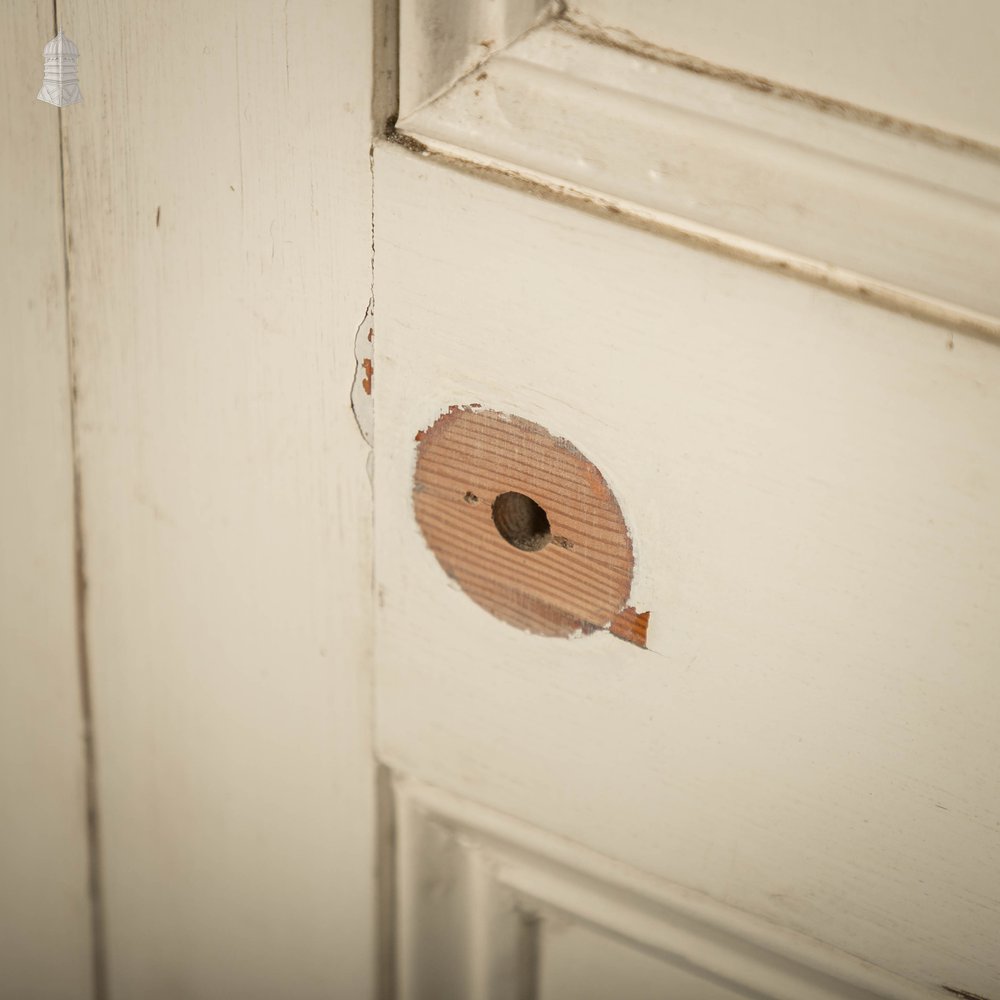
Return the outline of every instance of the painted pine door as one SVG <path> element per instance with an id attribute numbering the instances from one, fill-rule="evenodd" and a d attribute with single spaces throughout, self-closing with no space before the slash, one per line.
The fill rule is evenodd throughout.
<path id="1" fill-rule="evenodd" d="M 1000 995 L 1000 837 L 996 668 L 1000 662 L 1000 306 L 995 278 L 1000 248 L 1000 134 L 995 105 L 977 98 L 992 71 L 976 40 L 997 33 L 996 10 L 979 3 L 928 18 L 845 5 L 835 24 L 817 3 L 744 22 L 740 5 L 597 4 L 567 11 L 515 4 L 410 3 L 400 10 L 399 122 L 375 151 L 376 740 L 395 814 L 393 951 L 402 998 L 905 997 Z M 836 51 L 854 47 L 857 71 L 837 70 Z M 781 30 L 810 53 L 785 50 Z"/>
<path id="2" fill-rule="evenodd" d="M 144 997 L 658 998 L 999 996 L 998 639 L 998 171 L 993 4 L 771 4 L 755 17 L 743 5 L 590 1 L 565 11 L 530 2 L 347 3 L 164 5 L 59 0 L 55 11 L 80 48 L 83 103 L 61 113 L 36 101 L 41 47 L 56 27 L 48 5 L 29 2 L 3 14 L 17 56 L 3 62 L 6 118 L 3 291 L 15 333 L 3 341 L 4 462 L 2 587 L 4 846 L 0 996 Z M 361 360 L 355 411 L 367 433 L 374 402 L 374 534 L 365 445 L 349 406 L 355 355 Z"/>
<path id="3" fill-rule="evenodd" d="M 375 995 L 375 814 L 370 697 L 370 485 L 350 403 L 354 334 L 371 294 L 371 189 L 372 5 L 365 0 L 289 3 L 16 0 L 0 5 L 0 259 L 0 959 L 2 1000 L 361 999 Z M 78 48 L 82 102 L 61 110 L 37 100 L 44 49 L 58 20 Z"/>

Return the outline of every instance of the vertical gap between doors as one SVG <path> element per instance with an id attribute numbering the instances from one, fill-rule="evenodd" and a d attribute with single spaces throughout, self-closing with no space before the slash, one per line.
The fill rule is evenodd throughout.
<path id="1" fill-rule="evenodd" d="M 391 769 L 376 761 L 375 768 L 376 794 L 376 901 L 375 994 L 378 1000 L 395 1000 L 397 993 L 396 925 L 397 921 L 396 878 L 396 822 L 394 790 Z M 394 123 L 398 107 L 399 0 L 375 0 L 373 7 L 372 95 L 370 112 L 371 128 L 369 156 L 371 191 L 371 273 L 370 303 L 377 323 L 375 295 L 376 241 L 375 143 Z M 373 477 L 371 536 L 371 626 L 370 717 L 372 721 L 372 750 L 374 754 L 375 680 L 375 617 L 376 597 L 375 568 L 377 549 L 374 518 L 374 481 Z"/>

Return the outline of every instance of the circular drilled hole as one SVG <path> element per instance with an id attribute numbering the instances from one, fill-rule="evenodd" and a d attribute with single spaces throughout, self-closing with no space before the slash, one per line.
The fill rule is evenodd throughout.
<path id="1" fill-rule="evenodd" d="M 545 510 L 531 498 L 523 494 L 511 491 L 498 495 L 492 504 L 492 515 L 495 526 L 500 534 L 509 544 L 523 551 L 538 551 L 547 545 L 551 538 L 550 526 Z"/>

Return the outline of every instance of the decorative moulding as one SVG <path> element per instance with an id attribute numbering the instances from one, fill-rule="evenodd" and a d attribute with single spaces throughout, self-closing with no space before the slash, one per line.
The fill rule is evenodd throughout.
<path id="1" fill-rule="evenodd" d="M 427 0 L 401 0 L 399 8 L 399 114 L 401 118 L 411 113 L 452 85 L 460 78 L 535 24 L 551 15 L 557 7 L 551 0 Z"/>
<path id="2" fill-rule="evenodd" d="M 438 5 L 409 0 L 401 13 L 401 112 L 397 136 L 404 145 L 450 165 L 517 183 L 711 251 L 723 253 L 901 311 L 983 336 L 1000 338 L 1000 286 L 995 279 L 1000 250 L 1000 150 L 729 70 L 554 16 L 501 49 L 502 42 L 545 13 L 541 6 L 499 5 L 502 27 L 478 58 L 469 42 L 494 6 L 474 3 L 446 43 L 427 27 Z"/>
<path id="3" fill-rule="evenodd" d="M 411 779 L 398 777 L 394 780 L 396 893 L 395 958 L 400 1000 L 440 1000 L 447 997 L 523 1000 L 536 996 L 546 925 L 581 924 L 662 960 L 665 980 L 674 969 L 762 1000 L 930 1000 L 941 993 L 909 982 L 823 945 L 721 905 L 697 893 L 652 878 L 573 843 Z"/>

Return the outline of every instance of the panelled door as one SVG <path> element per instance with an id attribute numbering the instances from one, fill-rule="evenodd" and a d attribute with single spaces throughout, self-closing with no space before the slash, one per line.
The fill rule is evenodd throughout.
<path id="1" fill-rule="evenodd" d="M 1000 7 L 991 1 L 697 0 L 347 0 L 288 3 L 19 0 L 6 11 L 5 196 L 0 398 L 5 476 L 0 484 L 3 845 L 0 998 L 327 1000 L 905 1000 L 1000 997 L 1000 109 Z M 82 103 L 61 110 L 37 101 L 42 49 L 59 21 L 79 48 Z"/>
<path id="2" fill-rule="evenodd" d="M 522 2 L 403 1 L 399 18 L 398 117 L 375 147 L 375 334 L 376 741 L 392 806 L 390 942 L 401 999 L 755 998 L 1000 996 L 1000 683 L 1000 296 L 1000 120 L 989 87 L 1000 20 L 994 5 L 664 4 L 594 0 L 569 10 Z"/>

